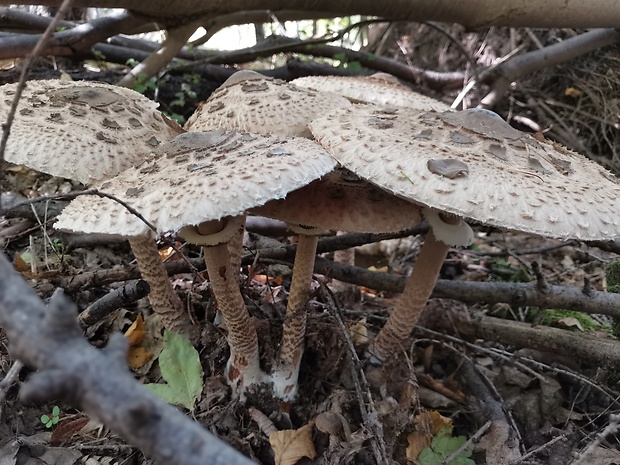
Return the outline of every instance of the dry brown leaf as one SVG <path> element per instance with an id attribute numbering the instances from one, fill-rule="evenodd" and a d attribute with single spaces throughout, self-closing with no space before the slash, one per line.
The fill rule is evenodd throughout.
<path id="1" fill-rule="evenodd" d="M 447 426 L 452 426 L 451 420 L 443 416 L 436 411 L 423 412 L 414 418 L 415 431 L 409 434 L 407 438 L 408 444 L 406 451 L 406 456 L 409 461 L 415 462 L 423 449 L 430 447 L 432 439 L 439 430 Z"/>
<path id="2" fill-rule="evenodd" d="M 152 353 L 143 347 L 131 347 L 129 351 L 128 358 L 128 364 L 132 369 L 136 369 L 141 367 L 148 363 L 153 357 L 153 353 Z"/>
<path id="3" fill-rule="evenodd" d="M 31 269 L 30 265 L 28 265 L 19 253 L 15 253 L 14 264 L 15 270 L 21 273 L 25 272 L 29 272 Z"/>
<path id="4" fill-rule="evenodd" d="M 125 337 L 126 337 L 131 348 L 139 344 L 144 340 L 145 334 L 145 327 L 144 322 L 140 314 L 125 333 Z"/>
<path id="5" fill-rule="evenodd" d="M 575 328 L 583 332 L 585 331 L 583 327 L 577 318 L 573 317 L 566 317 L 557 321 L 557 326 L 564 328 L 570 329 Z"/>
<path id="6" fill-rule="evenodd" d="M 269 441 L 275 454 L 275 465 L 294 465 L 303 457 L 307 457 L 313 460 L 316 456 L 316 451 L 312 439 L 312 435 L 313 421 L 296 430 L 288 430 L 276 431 L 269 436 Z"/>
<path id="7" fill-rule="evenodd" d="M 352 341 L 355 347 L 358 348 L 365 346 L 369 343 L 369 339 L 367 325 L 367 321 L 366 316 L 356 323 L 350 326 L 349 330 Z"/>

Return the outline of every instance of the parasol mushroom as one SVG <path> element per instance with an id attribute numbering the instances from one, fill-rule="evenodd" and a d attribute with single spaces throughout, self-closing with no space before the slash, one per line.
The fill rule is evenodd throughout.
<path id="1" fill-rule="evenodd" d="M 259 364 L 256 330 L 243 301 L 226 245 L 242 224 L 245 211 L 273 199 L 282 198 L 290 191 L 299 188 L 333 169 L 335 162 L 318 144 L 304 138 L 281 138 L 261 136 L 235 131 L 219 131 L 186 133 L 159 147 L 140 165 L 103 184 L 101 188 L 124 200 L 155 225 L 158 231 L 178 230 L 190 242 L 204 245 L 205 258 L 213 291 L 227 326 L 231 354 L 227 367 L 227 378 L 237 395 L 243 395 L 246 387 L 265 380 Z M 82 197 L 73 201 L 60 216 L 57 227 L 88 232 L 117 232 L 131 226 L 133 235 L 143 234 L 148 231 L 143 223 L 117 204 L 107 199 Z"/>
<path id="2" fill-rule="evenodd" d="M 420 112 L 407 109 L 387 110 L 367 105 L 350 109 L 342 109 L 312 122 L 311 130 L 324 147 L 344 166 L 370 182 L 400 197 L 421 204 L 433 231 L 427 236 L 412 274 L 398 303 L 370 348 L 375 361 L 382 361 L 406 342 L 434 286 L 441 265 L 450 246 L 468 244 L 474 238 L 470 229 L 460 218 L 467 218 L 484 224 L 556 238 L 575 238 L 585 240 L 608 239 L 620 235 L 620 220 L 614 207 L 620 192 L 618 180 L 601 166 L 553 142 L 537 139 L 513 128 L 492 111 L 475 109 L 458 112 Z"/>
<path id="3" fill-rule="evenodd" d="M 379 105 L 383 105 L 412 108 L 412 109 L 425 110 L 447 111 L 451 108 L 443 102 L 413 91 L 398 82 L 393 76 L 381 72 L 370 76 L 310 76 L 294 79 L 291 83 L 297 86 L 323 92 L 328 92 L 345 97 L 354 103 L 373 103 Z"/>
<path id="4" fill-rule="evenodd" d="M 112 177 L 141 161 L 144 153 L 184 132 L 182 128 L 157 111 L 158 104 L 132 90 L 103 83 L 51 80 L 47 81 L 29 81 L 20 100 L 16 117 L 13 123 L 5 154 L 6 161 L 23 165 L 39 171 L 89 184 Z M 154 311 L 162 315 L 168 329 L 189 334 L 191 325 L 182 303 L 172 287 L 154 240 L 145 236 L 130 237 L 129 242 L 143 277 L 150 285 L 149 300 Z M 7 117 L 16 83 L 0 87 L 0 120 Z"/>

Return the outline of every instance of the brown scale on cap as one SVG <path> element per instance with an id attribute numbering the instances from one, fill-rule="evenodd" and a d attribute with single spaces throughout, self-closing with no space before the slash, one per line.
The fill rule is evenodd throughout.
<path id="1" fill-rule="evenodd" d="M 260 134 L 275 134 L 283 136 L 311 136 L 307 128 L 311 120 L 335 108 L 350 106 L 349 102 L 344 98 L 328 94 L 319 93 L 296 86 L 280 80 L 265 77 L 253 71 L 243 70 L 234 74 L 201 105 L 187 122 L 186 127 L 188 131 L 204 131 L 216 129 L 238 129 Z"/>
<path id="2" fill-rule="evenodd" d="M 345 97 L 355 103 L 370 103 L 409 108 L 426 111 L 430 110 L 447 111 L 451 108 L 446 104 L 430 97 L 414 92 L 407 87 L 399 83 L 393 76 L 380 72 L 375 75 L 367 76 L 309 76 L 296 79 L 290 82 L 301 87 L 307 88 L 322 92 L 330 92 Z"/>
<path id="3" fill-rule="evenodd" d="M 387 112 L 376 107 L 367 106 L 341 110 L 314 121 L 311 125 L 312 132 L 340 163 L 365 179 L 400 197 L 426 206 L 424 213 L 431 227 L 401 298 L 370 348 L 372 359 L 381 362 L 393 352 L 402 350 L 430 295 L 450 245 L 468 245 L 473 238 L 472 230 L 458 218 L 467 218 L 502 228 L 534 233 L 549 237 L 592 240 L 607 239 L 620 235 L 620 219 L 615 211 L 615 202 L 620 194 L 620 184 L 612 174 L 584 157 L 550 142 L 538 140 L 511 127 L 497 115 L 487 110 L 471 110 L 460 112 L 417 112 L 402 108 Z"/>
<path id="4" fill-rule="evenodd" d="M 143 152 L 182 133 L 183 129 L 157 111 L 157 104 L 135 91 L 102 83 L 62 81 L 29 81 L 22 95 L 8 141 L 5 157 L 6 161 L 17 164 L 22 164 L 42 172 L 79 181 L 88 184 L 114 175 L 132 166 Z M 16 85 L 10 84 L 0 87 L 0 120 L 4 120 L 9 112 Z"/>

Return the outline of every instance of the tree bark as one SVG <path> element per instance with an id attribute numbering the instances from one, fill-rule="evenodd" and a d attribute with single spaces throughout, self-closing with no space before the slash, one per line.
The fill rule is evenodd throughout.
<path id="1" fill-rule="evenodd" d="M 583 28 L 606 27 L 616 27 L 620 22 L 620 11 L 616 0 L 596 0 L 568 2 L 564 0 L 548 0 L 544 2 L 537 0 L 517 0 L 510 2 L 503 0 L 469 0 L 465 1 L 443 0 L 346 0 L 335 2 L 331 0 L 317 0 L 296 5 L 296 9 L 312 12 L 323 11 L 338 16 L 358 14 L 414 21 L 435 21 L 459 23 L 469 28 L 488 26 Z M 227 2 L 215 2 L 207 0 L 152 0 L 148 2 L 141 0 L 75 0 L 74 7 L 124 8 L 158 18 L 196 19 L 201 16 L 212 17 L 250 10 L 285 10 L 291 8 L 291 2 L 287 0 L 231 0 Z M 28 0 L 23 4 L 39 4 L 47 6 L 58 6 L 62 0 Z M 10 5 L 11 1 L 1 0 L 0 5 Z"/>

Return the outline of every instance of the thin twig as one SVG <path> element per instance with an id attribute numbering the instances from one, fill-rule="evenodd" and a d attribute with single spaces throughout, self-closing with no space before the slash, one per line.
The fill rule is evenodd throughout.
<path id="1" fill-rule="evenodd" d="M 445 459 L 442 463 L 442 465 L 448 465 L 458 457 L 471 445 L 476 441 L 488 430 L 491 425 L 491 420 L 489 420 L 480 428 L 460 447 Z"/>
<path id="2" fill-rule="evenodd" d="M 574 465 L 581 465 L 585 463 L 589 455 L 605 440 L 608 435 L 615 434 L 620 428 L 620 415 L 610 415 L 610 422 L 601 433 L 596 435 L 595 439 L 591 442 L 583 453 L 579 457 L 577 461 L 572 464 Z"/>
<path id="3" fill-rule="evenodd" d="M 340 331 L 349 351 L 351 359 L 354 365 L 352 372 L 359 404 L 360 410 L 365 427 L 369 429 L 372 434 L 372 446 L 375 457 L 378 464 L 388 463 L 388 456 L 381 423 L 373 401 L 368 382 L 365 375 L 362 364 L 358 356 L 349 331 L 344 322 L 341 315 L 342 313 L 339 302 L 331 290 L 323 284 L 321 284 L 321 292 L 333 302 L 333 307 L 330 306 L 330 312 L 339 327 Z M 367 398 L 368 408 L 366 408 L 365 396 Z"/>

